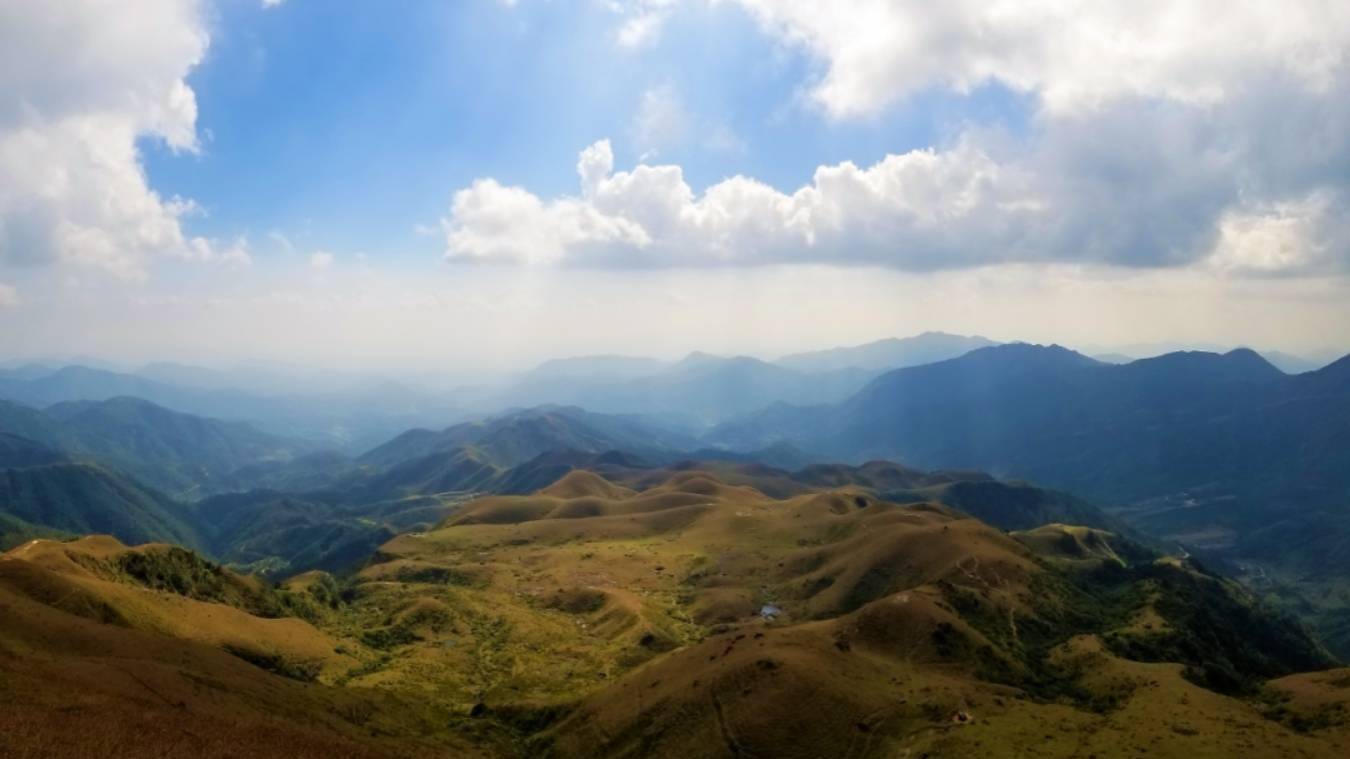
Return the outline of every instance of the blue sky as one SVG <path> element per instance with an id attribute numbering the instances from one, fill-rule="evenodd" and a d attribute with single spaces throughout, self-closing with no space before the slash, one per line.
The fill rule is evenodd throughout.
<path id="1" fill-rule="evenodd" d="M 1143 344 L 1249 345 L 1325 355 L 1350 351 L 1350 6 L 1310 0 L 1240 4 L 1217 16 L 1205 0 L 1148 0 L 1138 3 L 810 0 L 491 0 L 376 2 L 325 0 L 138 0 L 133 24 L 119 3 L 72 0 L 0 8 L 0 312 L 0 353 L 13 358 L 79 352 L 132 362 L 285 360 L 337 366 L 520 366 L 563 354 L 624 353 L 672 357 L 694 349 L 765 356 L 935 330 L 1099 348 Z"/>
<path id="2" fill-rule="evenodd" d="M 197 96 L 201 154 L 178 154 L 151 137 L 141 140 L 151 184 L 163 194 L 194 198 L 208 213 L 189 222 L 192 231 L 216 238 L 245 234 L 260 240 L 274 230 L 314 248 L 369 255 L 438 257 L 443 247 L 438 235 L 418 234 L 444 216 L 452 191 L 486 175 L 548 196 L 577 193 L 575 154 L 599 138 L 611 138 L 620 168 L 647 161 L 680 164 L 695 191 L 734 174 L 753 176 L 787 193 L 808 182 L 817 166 L 849 160 L 866 166 L 889 154 L 942 144 L 970 122 L 1023 128 L 1028 99 L 994 83 L 967 95 L 934 89 L 861 121 L 833 122 L 804 100 L 804 84 L 821 75 L 818 61 L 763 34 L 748 15 L 732 5 L 683 7 L 671 17 L 654 43 L 638 51 L 611 44 L 617 15 L 600 3 L 412 2 L 391 13 L 380 3 L 289 2 L 275 8 L 235 1 L 216 6 L 208 55 L 186 78 Z M 634 118 L 648 90 L 676 93 L 688 120 L 686 133 L 650 155 L 634 136 Z M 715 126 L 726 130 L 734 145 L 710 145 L 696 134 Z"/>

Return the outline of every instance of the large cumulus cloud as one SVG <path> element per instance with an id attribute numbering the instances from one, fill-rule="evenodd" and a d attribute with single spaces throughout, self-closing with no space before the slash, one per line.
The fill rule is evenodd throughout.
<path id="1" fill-rule="evenodd" d="M 47 3 L 0 1 L 0 154 L 0 262 L 15 265 L 66 262 L 97 267 L 128 276 L 139 276 L 151 256 L 164 255 L 197 260 L 244 260 L 248 253 L 239 245 L 217 248 L 210 241 L 185 235 L 180 219 L 195 210 L 191 201 L 161 197 L 147 183 L 136 140 L 150 136 L 178 152 L 198 151 L 196 98 L 184 77 L 203 57 L 210 41 L 197 0 L 139 0 L 133 5 L 105 0 L 67 0 Z"/>
<path id="2" fill-rule="evenodd" d="M 799 261 L 877 264 L 920 271 L 1012 261 L 1072 261 L 1143 267 L 1206 266 L 1216 270 L 1272 274 L 1345 269 L 1350 218 L 1350 6 L 1318 0 L 1274 4 L 1191 2 L 1094 3 L 855 0 L 828 4 L 787 0 L 722 0 L 744 6 L 766 32 L 818 62 L 818 73 L 803 89 L 823 119 L 868 118 L 931 88 L 965 92 L 991 84 L 1027 94 L 1035 106 L 1028 129 L 1011 135 L 996 124 L 973 124 L 941 146 L 888 156 L 872 166 L 822 165 L 808 184 L 784 193 L 748 177 L 733 177 L 696 193 L 676 165 L 645 166 L 615 172 L 610 144 L 603 140 L 582 152 L 580 193 L 550 200 L 485 178 L 458 192 L 445 222 L 448 258 L 482 261 L 549 261 L 582 265 L 671 266 Z"/>

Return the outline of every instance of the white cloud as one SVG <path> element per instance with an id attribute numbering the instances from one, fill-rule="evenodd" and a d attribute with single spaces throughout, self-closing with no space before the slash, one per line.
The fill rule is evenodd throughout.
<path id="1" fill-rule="evenodd" d="M 321 271 L 329 268 L 334 264 L 335 258 L 332 253 L 324 251 L 316 251 L 310 255 L 309 260 L 310 267 L 315 270 Z"/>
<path id="2" fill-rule="evenodd" d="M 818 168 L 813 182 L 789 195 L 752 179 L 737 176 L 711 186 L 699 197 L 685 181 L 678 165 L 643 166 L 615 173 L 609 141 L 600 141 L 583 151 L 578 162 L 582 196 L 544 201 L 523 189 L 482 179 L 457 194 L 445 224 L 450 260 L 576 263 L 586 265 L 651 266 L 765 263 L 785 261 L 872 262 L 903 268 L 927 269 L 978 262 L 988 245 L 1004 244 L 1037 224 L 1045 209 L 1028 194 L 1028 182 L 969 144 L 944 152 L 920 151 L 890 156 L 866 169 L 848 163 Z"/>
<path id="3" fill-rule="evenodd" d="M 455 194 L 450 217 L 443 222 L 448 248 L 447 259 L 481 262 L 551 263 L 586 250 L 602 250 L 610 246 L 641 247 L 649 242 L 646 232 L 636 223 L 602 213 L 584 200 L 564 199 L 545 204 L 523 188 L 505 186 L 486 178 Z M 579 168 L 585 182 L 588 170 L 596 170 L 584 162 Z M 609 153 L 607 141 L 603 151 Z"/>
<path id="4" fill-rule="evenodd" d="M 280 6 L 285 0 L 262 0 L 262 8 L 274 8 Z"/>
<path id="5" fill-rule="evenodd" d="M 661 11 L 653 11 L 634 16 L 626 20 L 620 28 L 616 35 L 616 40 L 621 46 L 631 48 L 641 47 L 654 41 L 665 19 L 665 13 Z"/>
<path id="6" fill-rule="evenodd" d="M 15 287 L 4 283 L 0 283 L 0 309 L 15 307 L 19 302 L 17 291 Z"/>
<path id="7" fill-rule="evenodd" d="M 0 260 L 15 263 L 71 262 L 103 268 L 125 276 L 141 276 L 147 256 L 159 255 L 211 261 L 238 253 L 213 253 L 211 241 L 186 236 L 179 221 L 196 207 L 178 198 L 163 198 L 148 186 L 136 145 L 137 137 L 153 136 L 174 151 L 197 152 L 195 95 L 185 82 L 186 73 L 201 60 L 210 41 L 196 0 L 144 0 L 130 16 L 122 5 L 91 0 L 56 3 L 4 3 L 0 10 L 0 161 Z"/>
<path id="8" fill-rule="evenodd" d="M 1207 262 L 1216 269 L 1270 273 L 1305 270 L 1322 263 L 1334 244 L 1343 250 L 1350 244 L 1350 235 L 1343 233 L 1350 223 L 1350 215 L 1344 207 L 1338 207 L 1337 198 L 1330 192 L 1323 189 L 1298 200 L 1284 201 L 1253 209 L 1230 209 L 1219 219 L 1217 240 Z"/>
<path id="9" fill-rule="evenodd" d="M 805 85 L 810 97 L 832 119 L 867 117 L 926 89 L 968 92 L 991 81 L 1027 94 L 1031 109 L 1025 126 L 965 123 L 934 148 L 888 156 L 868 168 L 844 164 L 818 167 L 811 181 L 788 193 L 739 175 L 695 193 L 677 165 L 645 166 L 615 173 L 607 141 L 583 152 L 581 196 L 546 199 L 484 179 L 458 194 L 446 223 L 450 259 L 561 262 L 602 266 L 670 266 L 783 262 L 874 263 L 902 269 L 925 270 L 1015 262 L 1066 261 L 1144 267 L 1207 266 L 1210 270 L 1261 275 L 1350 269 L 1350 248 L 1343 234 L 1350 158 L 1350 6 L 1317 2 L 1223 5 L 1204 2 L 1079 3 L 958 0 L 942 4 L 880 0 L 854 0 L 824 5 L 803 0 L 723 0 L 744 6 L 770 34 L 820 60 L 823 73 Z M 637 114 L 634 136 L 638 149 L 651 156 L 664 134 L 705 130 L 685 114 L 673 89 L 649 90 Z"/>
<path id="10" fill-rule="evenodd" d="M 696 193 L 677 165 L 639 165 L 629 171 L 616 171 L 608 140 L 583 150 L 578 161 L 580 195 L 544 200 L 525 189 L 482 179 L 457 193 L 445 226 L 449 260 L 549 263 L 616 267 L 745 265 L 787 262 L 878 265 L 920 271 L 1014 262 L 1072 261 L 1143 267 L 1175 267 L 1206 262 L 1216 270 L 1250 273 L 1303 272 L 1345 267 L 1349 248 L 1338 231 L 1349 217 L 1327 177 L 1298 170 L 1296 161 L 1269 176 L 1242 176 L 1252 165 L 1246 151 L 1215 152 L 1205 141 L 1210 137 L 1182 112 L 1135 119 L 1134 104 L 1100 117 L 1052 123 L 1030 143 L 972 130 L 953 146 L 890 155 L 866 168 L 849 162 L 818 167 L 811 182 L 787 194 L 747 176 L 733 176 Z"/>
<path id="11" fill-rule="evenodd" d="M 743 6 L 771 34 L 806 50 L 825 64 L 824 74 L 811 88 L 812 95 L 831 115 L 840 118 L 871 114 L 899 99 L 933 86 L 966 91 L 990 80 L 1039 95 L 1051 111 L 1084 109 L 1121 96 L 1159 96 L 1200 105 L 1224 99 L 1247 86 L 1253 73 L 1276 70 L 1304 89 L 1324 90 L 1345 66 L 1345 48 L 1350 36 L 1350 5 L 1309 0 L 1269 3 L 1227 3 L 1214 0 L 1142 0 L 1126 3 L 1061 0 L 951 0 L 939 4 L 917 0 L 840 0 L 825 5 L 809 0 L 720 0 Z"/>
<path id="12" fill-rule="evenodd" d="M 614 0 L 609 4 L 612 10 L 624 17 L 615 35 L 615 40 L 621 47 L 633 49 L 644 47 L 653 43 L 658 39 L 663 28 L 678 0 L 631 0 L 624 2 Z"/>
<path id="13" fill-rule="evenodd" d="M 251 246 L 246 238 L 240 237 L 227 244 L 203 245 L 199 243 L 195 246 L 203 251 L 205 257 L 199 260 L 218 263 L 228 266 L 244 268 L 251 266 L 253 262 L 251 252 Z M 193 243 L 197 243 L 196 238 Z"/>

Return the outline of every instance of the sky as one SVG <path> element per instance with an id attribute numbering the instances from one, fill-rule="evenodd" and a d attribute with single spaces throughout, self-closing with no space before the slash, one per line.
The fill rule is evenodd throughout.
<path id="1" fill-rule="evenodd" d="M 131 363 L 167 360 L 218 365 L 260 360 L 386 371 L 525 366 L 555 356 L 614 353 L 676 357 L 692 350 L 765 356 L 937 330 L 1107 350 L 1118 345 L 1248 345 L 1328 358 L 1350 350 L 1350 6 L 1329 0 L 1260 3 L 838 0 L 473 0 L 390 3 L 320 0 L 70 0 L 60 3 L 0 0 L 0 359 L 90 355 Z"/>

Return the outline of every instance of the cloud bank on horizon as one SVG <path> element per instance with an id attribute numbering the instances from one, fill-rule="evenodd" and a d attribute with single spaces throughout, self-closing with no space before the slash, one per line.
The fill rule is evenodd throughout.
<path id="1" fill-rule="evenodd" d="M 967 93 L 992 83 L 1033 97 L 1034 109 L 1027 131 L 1017 135 L 998 123 L 967 123 L 947 144 L 890 155 L 867 167 L 846 162 L 818 167 L 811 183 L 786 193 L 752 177 L 734 176 L 695 192 L 678 165 L 644 164 L 616 172 L 610 142 L 604 138 L 580 152 L 580 193 L 545 199 L 524 188 L 484 177 L 456 193 L 444 225 L 449 260 L 619 267 L 733 265 L 792 262 L 875 265 L 920 271 L 1012 262 L 1077 262 L 1139 267 L 1202 266 L 1225 272 L 1284 274 L 1343 270 L 1350 261 L 1350 59 L 1350 6 L 1316 1 L 1277 3 L 884 2 L 857 0 L 822 5 L 792 0 L 721 0 L 741 5 L 782 45 L 803 50 L 818 64 L 817 76 L 804 84 L 803 96 L 825 119 L 864 120 L 932 88 Z M 628 6 L 622 43 L 639 46 L 673 10 L 672 2 L 637 2 Z"/>

